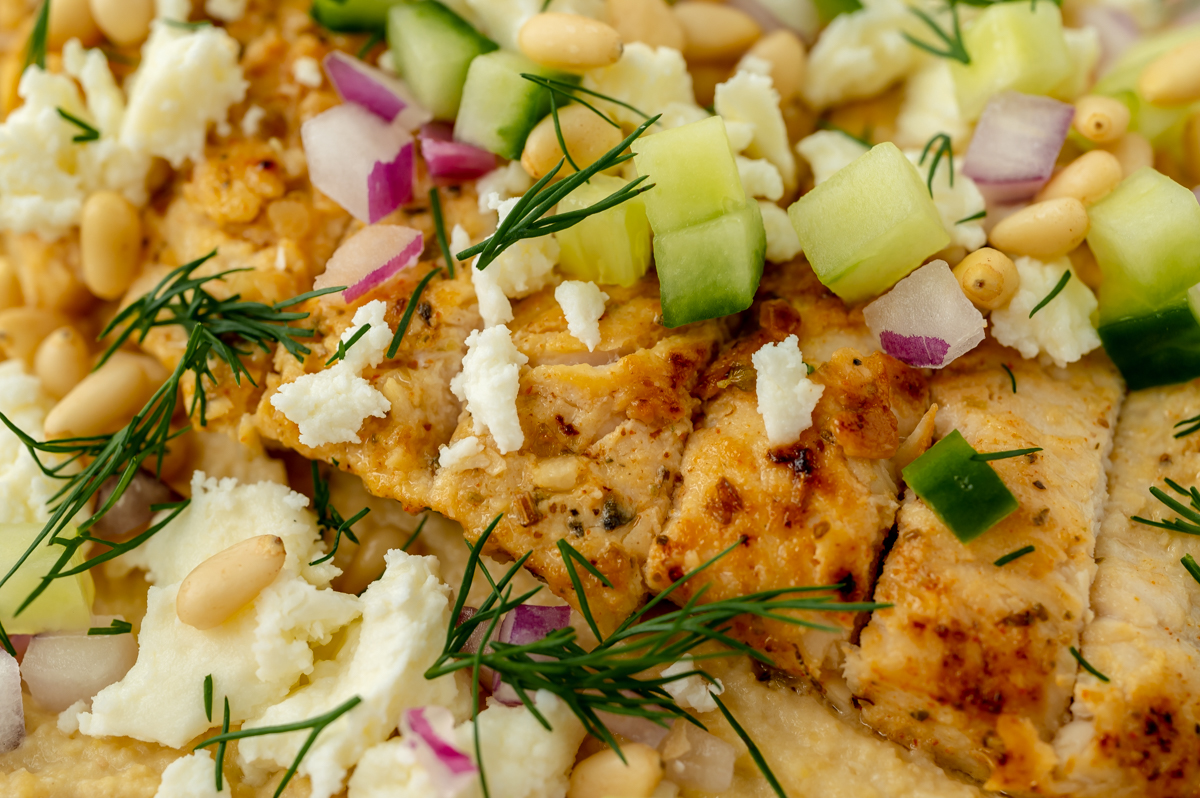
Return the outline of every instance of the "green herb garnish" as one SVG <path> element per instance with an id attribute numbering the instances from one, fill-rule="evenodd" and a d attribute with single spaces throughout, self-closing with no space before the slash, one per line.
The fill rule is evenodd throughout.
<path id="1" fill-rule="evenodd" d="M 224 763 L 227 741 L 222 740 L 218 745 L 215 761 L 215 779 L 217 792 L 220 793 L 223 788 L 223 763 Z M 227 734 L 229 731 L 231 716 L 229 700 L 228 696 L 224 696 L 224 707 L 222 727 L 222 735 Z"/>
<path id="2" fill-rule="evenodd" d="M 32 64 L 44 70 L 47 50 L 48 23 L 50 0 L 43 0 L 25 49 L 25 57 L 22 72 Z"/>
<path id="3" fill-rule="evenodd" d="M 752 759 L 765 779 L 779 798 L 788 798 L 782 787 L 766 762 L 760 750 L 742 726 L 734 717 L 720 697 L 714 693 L 712 697 L 718 708 L 735 733 L 745 744 Z"/>
<path id="4" fill-rule="evenodd" d="M 952 146 L 950 136 L 944 132 L 933 135 L 924 148 L 918 163 L 923 166 L 926 158 L 933 148 L 933 157 L 928 171 L 927 182 L 927 188 L 932 198 L 933 194 L 932 183 L 942 157 L 947 157 L 949 168 L 949 184 L 952 188 L 954 184 L 954 170 Z"/>
<path id="5" fill-rule="evenodd" d="M 1182 426 L 1187 428 L 1173 434 L 1176 439 L 1184 437 L 1200 430 L 1200 414 L 1183 420 L 1174 425 L 1175 430 Z"/>
<path id="6" fill-rule="evenodd" d="M 133 626 L 128 622 L 118 619 L 113 619 L 108 627 L 95 627 L 88 629 L 87 636 L 107 636 L 127 634 L 132 633 Z"/>
<path id="7" fill-rule="evenodd" d="M 1061 293 L 1071 278 L 1072 272 L 1068 268 L 1059 281 L 1046 297 L 1045 297 L 1029 312 L 1029 318 L 1031 318 Z"/>
<path id="8" fill-rule="evenodd" d="M 366 506 L 349 519 L 344 519 L 331 500 L 330 484 L 320 476 L 318 461 L 311 461 L 311 471 L 313 486 L 313 506 L 318 518 L 318 526 L 335 532 L 334 544 L 327 554 L 309 563 L 311 567 L 332 559 L 336 554 L 343 534 L 354 543 L 358 545 L 359 541 L 352 531 L 353 526 L 371 511 Z"/>
<path id="9" fill-rule="evenodd" d="M 386 354 L 387 359 L 393 358 L 398 350 L 422 295 L 427 286 L 434 276 L 441 272 L 441 268 L 437 267 L 424 276 L 418 284 L 409 299 L 393 337 Z"/>
<path id="10" fill-rule="evenodd" d="M 357 53 L 356 57 L 360 60 L 365 60 L 373 48 L 384 40 L 384 32 L 377 30 L 372 32 Z"/>
<path id="11" fill-rule="evenodd" d="M 919 18 L 934 34 L 944 44 L 944 50 L 913 37 L 908 32 L 903 32 L 903 36 L 910 44 L 935 56 L 956 60 L 963 64 L 971 64 L 970 57 L 966 49 L 963 39 L 955 0 L 950 0 L 949 7 L 952 19 L 952 30 L 948 33 L 941 28 L 937 21 L 924 11 L 914 6 L 910 6 L 909 10 Z"/>
<path id="12" fill-rule="evenodd" d="M 869 139 L 873 128 L 869 127 L 864 129 L 862 136 L 857 136 L 847 130 L 832 123 L 825 119 L 820 119 L 817 123 L 817 127 L 824 130 L 828 130 L 839 133 L 853 141 L 856 142 L 869 149 L 873 146 Z"/>
<path id="13" fill-rule="evenodd" d="M 1076 660 L 1082 668 L 1103 682 L 1107 683 L 1111 680 L 1089 663 L 1082 655 L 1076 647 L 1072 646 L 1069 649 L 1071 654 Z"/>
<path id="14" fill-rule="evenodd" d="M 1191 576 L 1200 584 L 1200 563 L 1199 565 L 1190 553 L 1184 555 L 1181 559 L 1181 563 Z"/>
<path id="15" fill-rule="evenodd" d="M 982 462 L 988 462 L 1013 458 L 1042 451 L 1042 447 L 1032 447 L 1005 451 L 982 453 L 977 453 L 971 456 L 971 460 Z"/>
<path id="16" fill-rule="evenodd" d="M 994 565 L 998 567 L 1002 567 L 1015 560 L 1035 551 L 1034 545 L 1028 545 L 1003 556 L 994 561 Z"/>
<path id="17" fill-rule="evenodd" d="M 85 143 L 98 140 L 101 135 L 99 131 L 83 120 L 71 114 L 60 107 L 56 107 L 57 113 L 64 119 L 79 128 L 82 132 L 71 139 L 75 143 Z"/>
<path id="18" fill-rule="evenodd" d="M 1001 364 L 1002 368 L 1007 374 L 1010 379 L 1013 394 L 1017 394 L 1017 382 L 1014 374 L 1011 368 L 1006 364 Z"/>
<path id="19" fill-rule="evenodd" d="M 335 353 L 326 361 L 325 365 L 329 366 L 345 358 L 350 348 L 369 331 L 371 325 L 368 323 L 363 325 L 346 341 L 339 340 Z"/>
<path id="20" fill-rule="evenodd" d="M 203 685 L 203 696 L 205 712 L 207 720 L 211 723 L 212 719 L 213 688 L 214 686 L 212 673 L 205 677 Z M 221 788 L 218 785 L 218 790 Z"/>
<path id="21" fill-rule="evenodd" d="M 1177 493 L 1190 499 L 1191 508 L 1184 505 L 1159 488 L 1152 486 L 1149 491 L 1153 497 L 1183 517 L 1167 521 L 1156 521 L 1137 516 L 1131 517 L 1132 521 L 1146 525 L 1192 535 L 1200 535 L 1200 490 L 1193 486 L 1189 491 L 1170 479 L 1165 479 L 1166 484 Z"/>
<path id="22" fill-rule="evenodd" d="M 427 513 L 421 520 L 413 532 L 402 546 L 401 550 L 407 552 L 412 543 L 414 543 L 421 534 L 429 517 Z"/>
<path id="23" fill-rule="evenodd" d="M 455 279 L 455 261 L 450 254 L 438 188 L 435 186 L 430 189 L 430 203 L 432 219 L 434 224 L 435 234 L 441 253 L 446 264 L 449 279 Z"/>
<path id="24" fill-rule="evenodd" d="M 955 222 L 956 225 L 978 220 L 983 219 L 987 216 L 987 210 L 985 209 L 973 214 L 962 218 Z"/>
<path id="25" fill-rule="evenodd" d="M 585 106 L 611 125 L 619 128 L 620 124 L 594 106 L 583 99 L 578 95 L 583 94 L 603 100 L 628 109 L 644 119 L 649 120 L 650 116 L 634 106 L 605 94 L 571 83 L 528 73 L 521 73 L 521 77 L 549 90 L 552 95 L 558 94 L 565 99 L 573 101 Z"/>

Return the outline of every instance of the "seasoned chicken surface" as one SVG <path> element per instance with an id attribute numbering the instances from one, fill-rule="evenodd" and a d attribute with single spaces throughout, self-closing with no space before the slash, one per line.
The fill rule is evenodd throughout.
<path id="1" fill-rule="evenodd" d="M 1047 742 L 1065 719 L 1078 666 L 1068 649 L 1077 645 L 1088 611 L 1088 589 L 1095 570 L 1092 554 L 1105 494 L 1105 465 L 1122 393 L 1120 378 L 1106 358 L 1097 354 L 1061 370 L 1014 358 L 1012 353 L 989 341 L 931 378 L 931 400 L 940 406 L 936 419 L 939 438 L 956 429 L 981 453 L 1041 446 L 1042 452 L 991 463 L 1021 504 L 1017 511 L 971 543 L 961 543 L 923 502 L 909 494 L 898 518 L 898 539 L 887 557 L 874 598 L 895 606 L 875 612 L 847 661 L 846 675 L 867 723 L 905 745 L 927 750 L 943 764 L 982 780 L 1001 768 L 988 787 L 1001 788 L 1038 770 Z M 1036 550 L 999 568 L 993 561 L 1029 544 Z M 1001 364 L 1012 367 L 1018 385 L 1015 393 Z"/>

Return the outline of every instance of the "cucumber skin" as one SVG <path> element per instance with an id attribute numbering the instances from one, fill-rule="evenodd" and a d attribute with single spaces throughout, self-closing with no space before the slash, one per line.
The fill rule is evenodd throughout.
<path id="1" fill-rule="evenodd" d="M 580 78 L 543 67 L 516 53 L 497 51 L 478 56 L 471 62 L 463 88 L 462 99 L 454 130 L 455 139 L 481 148 L 510 160 L 520 160 L 528 134 L 550 111 L 550 91 L 520 77 L 521 72 L 577 84 Z"/>
<path id="2" fill-rule="evenodd" d="M 322 26 L 330 30 L 340 32 L 383 32 L 386 25 L 388 13 L 391 6 L 410 1 L 405 0 L 314 0 L 310 12 L 311 17 Z"/>
<path id="3" fill-rule="evenodd" d="M 398 70 L 406 79 L 417 100 L 439 120 L 453 121 L 457 116 L 470 65 L 477 56 L 497 50 L 498 45 L 485 37 L 453 11 L 435 0 L 408 0 L 389 9 L 387 20 L 388 43 Z M 421 25 L 421 30 L 414 38 L 408 34 L 408 28 Z M 430 28 L 436 26 L 442 29 L 432 36 Z"/>
<path id="4" fill-rule="evenodd" d="M 1200 327 L 1185 301 L 1160 311 L 1102 325 L 1098 331 L 1106 352 L 1120 370 L 1130 390 L 1135 390 L 1184 382 L 1200 376 Z"/>
<path id="5" fill-rule="evenodd" d="M 1016 510 L 1019 504 L 990 463 L 971 459 L 976 451 L 956 429 L 903 469 L 904 480 L 961 542 L 966 543 L 981 535 Z"/>

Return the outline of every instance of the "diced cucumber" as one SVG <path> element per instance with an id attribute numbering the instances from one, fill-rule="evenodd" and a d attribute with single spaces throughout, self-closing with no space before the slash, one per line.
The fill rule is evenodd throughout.
<path id="1" fill-rule="evenodd" d="M 980 116 L 990 97 L 999 92 L 1010 89 L 1029 94 L 1047 94 L 1061 84 L 1072 72 L 1074 65 L 1063 34 L 1061 10 L 1052 2 L 1006 2 L 989 5 L 962 36 L 970 60 L 969 64 L 950 62 L 959 105 L 965 119 L 974 120 Z"/>
<path id="2" fill-rule="evenodd" d="M 943 522 L 961 542 L 966 543 L 982 534 L 1016 510 L 1019 505 L 1015 497 L 989 463 L 974 459 L 977 452 L 965 439 L 958 430 L 954 430 L 902 470 L 904 480 L 913 491 Z"/>
<path id="3" fill-rule="evenodd" d="M 813 0 L 821 25 L 826 25 L 841 14 L 854 12 L 864 8 L 859 0 Z"/>
<path id="4" fill-rule="evenodd" d="M 36 634 L 42 632 L 86 629 L 90 625 L 94 586 L 91 576 L 85 573 L 53 580 L 49 587 L 19 615 L 14 614 L 26 598 L 37 586 L 63 553 L 61 546 L 43 544 L 38 546 L 8 581 L 0 589 L 0 621 L 8 634 Z M 44 527 L 39 523 L 5 523 L 0 526 L 0 572 L 5 574 L 25 551 Z M 83 563 L 83 551 L 78 549 L 68 565 L 72 567 Z M 74 530 L 68 527 L 62 537 L 71 537 Z"/>
<path id="5" fill-rule="evenodd" d="M 1089 208 L 1090 226 L 1087 240 L 1104 275 L 1099 294 L 1100 324 L 1104 325 L 1122 319 L 1153 313 L 1183 300 L 1188 289 L 1200 280 L 1200 205 L 1191 191 L 1147 166 L 1125 180 L 1110 194 Z"/>
<path id="6" fill-rule="evenodd" d="M 551 110 L 548 90 L 520 76 L 524 73 L 570 82 L 578 82 L 579 78 L 543 67 L 516 53 L 497 51 L 478 56 L 470 64 L 454 131 L 455 139 L 480 147 L 510 160 L 519 159 L 530 131 Z"/>
<path id="7" fill-rule="evenodd" d="M 883 293 L 937 251 L 951 243 L 921 175 L 895 145 L 887 141 L 871 149 L 799 199 L 788 211 L 806 256 L 820 281 L 849 304 L 862 301 Z"/>
<path id="8" fill-rule="evenodd" d="M 435 118 L 450 121 L 457 116 L 470 65 L 477 56 L 496 50 L 498 46 L 481 34 L 454 12 L 436 0 L 421 0 L 393 6 L 388 14 L 387 29 L 388 40 L 397 68 L 404 76 L 418 101 L 434 114 Z"/>
<path id="9" fill-rule="evenodd" d="M 1200 375 L 1200 327 L 1186 302 L 1178 302 L 1161 310 L 1100 325 L 1098 332 L 1106 352 L 1121 372 L 1130 391 L 1187 381 Z"/>
<path id="10" fill-rule="evenodd" d="M 1130 129 L 1140 133 L 1156 144 L 1161 144 L 1163 136 L 1168 136 L 1197 105 L 1167 108 L 1155 106 L 1142 99 L 1137 89 L 1138 80 L 1143 69 L 1158 57 L 1183 44 L 1200 38 L 1200 23 L 1184 27 L 1166 30 L 1138 41 L 1127 49 L 1109 72 L 1094 85 L 1092 93 L 1113 97 L 1127 105 L 1131 112 Z"/>
<path id="11" fill-rule="evenodd" d="M 639 175 L 647 175 L 655 187 L 644 194 L 647 216 L 656 235 L 714 219 L 746 204 L 745 194 L 722 118 L 715 116 L 694 123 L 639 138 L 631 146 Z"/>
<path id="12" fill-rule="evenodd" d="M 388 11 L 392 6 L 408 0 L 314 0 L 310 12 L 314 20 L 327 29 L 340 32 L 366 32 L 383 31 L 387 21 Z"/>
<path id="13" fill-rule="evenodd" d="M 642 196 L 637 196 L 618 205 L 588 217 L 574 226 L 557 233 L 556 237 L 561 249 L 559 263 L 560 269 L 570 276 L 603 284 L 613 284 L 629 287 L 638 281 L 649 268 L 651 252 L 651 233 Z M 623 187 L 627 181 L 600 173 L 558 203 L 558 214 L 590 207 Z"/>

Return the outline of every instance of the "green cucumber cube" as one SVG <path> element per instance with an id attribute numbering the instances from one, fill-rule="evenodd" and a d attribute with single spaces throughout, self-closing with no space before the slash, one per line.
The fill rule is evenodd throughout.
<path id="1" fill-rule="evenodd" d="M 638 175 L 648 175 L 655 187 L 644 194 L 647 216 L 656 235 L 711 220 L 746 205 L 745 193 L 722 118 L 714 116 L 694 123 L 639 138 L 631 146 Z"/>
<path id="2" fill-rule="evenodd" d="M 34 634 L 50 631 L 65 631 L 85 629 L 90 626 L 94 586 L 92 578 L 88 572 L 53 580 L 48 588 L 20 614 L 16 614 L 19 607 L 63 554 L 63 547 L 42 542 L 0 589 L 0 621 L 8 634 Z M 0 573 L 7 573 L 44 527 L 39 523 L 2 523 L 0 529 Z M 68 568 L 80 565 L 84 560 L 83 551 L 79 548 L 70 560 Z M 65 538 L 73 537 L 73 527 L 60 534 Z"/>
<path id="3" fill-rule="evenodd" d="M 630 287 L 638 281 L 649 268 L 651 255 L 651 233 L 642 196 L 639 195 L 611 208 L 588 217 L 578 224 L 556 234 L 560 249 L 559 267 L 563 272 L 578 279 Z M 628 181 L 600 173 L 574 191 L 558 203 L 558 214 L 589 208 L 625 186 Z"/>
<path id="4" fill-rule="evenodd" d="M 1010 89 L 1029 94 L 1048 94 L 1071 75 L 1074 65 L 1063 34 L 1061 10 L 1052 2 L 1007 2 L 990 5 L 963 34 L 963 41 L 970 59 L 970 64 L 950 63 L 962 116 L 968 120 L 977 120 L 990 98 L 996 93 Z"/>
<path id="5" fill-rule="evenodd" d="M 416 99 L 438 119 L 450 121 L 457 117 L 470 65 L 477 56 L 496 50 L 499 46 L 482 35 L 458 15 L 437 0 L 421 0 L 392 6 L 388 14 L 387 32 L 389 45 L 398 71 L 404 76 Z"/>
<path id="6" fill-rule="evenodd" d="M 766 246 L 765 231 L 759 206 L 755 201 L 746 201 L 744 207 L 708 221 L 663 233 L 656 233 L 653 242 L 654 256 L 661 288 L 662 319 L 665 327 L 677 327 L 691 322 L 720 317 L 745 310 L 751 305 L 762 275 Z"/>
<path id="7" fill-rule="evenodd" d="M 821 283 L 850 304 L 879 295 L 951 242 L 921 175 L 895 145 L 887 141 L 871 149 L 799 199 L 788 212 L 808 260 Z"/>
<path id="8" fill-rule="evenodd" d="M 1188 289 L 1200 281 L 1200 205 L 1191 191 L 1147 166 L 1122 181 L 1112 193 L 1089 208 L 1090 226 L 1087 241 L 1104 275 L 1099 294 L 1099 312 L 1102 325 L 1121 319 L 1152 313 L 1183 300 Z"/>
<path id="9" fill-rule="evenodd" d="M 311 15 L 321 26 L 333 31 L 342 32 L 368 32 L 383 31 L 387 22 L 388 11 L 392 6 L 408 0 L 313 0 Z"/>
<path id="10" fill-rule="evenodd" d="M 534 126 L 550 112 L 550 91 L 522 77 L 523 73 L 574 83 L 580 78 L 540 66 L 520 54 L 500 51 L 477 56 L 470 64 L 454 131 L 455 139 L 480 147 L 510 160 L 520 159 L 527 137 Z"/>
<path id="11" fill-rule="evenodd" d="M 977 452 L 955 429 L 902 470 L 907 485 L 943 522 L 961 542 L 966 543 L 982 534 L 1016 510 L 1020 505 L 989 462 L 973 459 Z"/>
<path id="12" fill-rule="evenodd" d="M 852 13 L 863 8 L 861 0 L 813 0 L 821 25 L 827 25 L 836 17 L 844 13 Z"/>
<path id="13" fill-rule="evenodd" d="M 1183 382 L 1200 376 L 1200 326 L 1186 302 L 1179 302 L 1155 312 L 1121 319 L 1101 325 L 1098 331 L 1106 353 L 1120 370 L 1130 390 L 1139 390 L 1156 386 Z"/>

